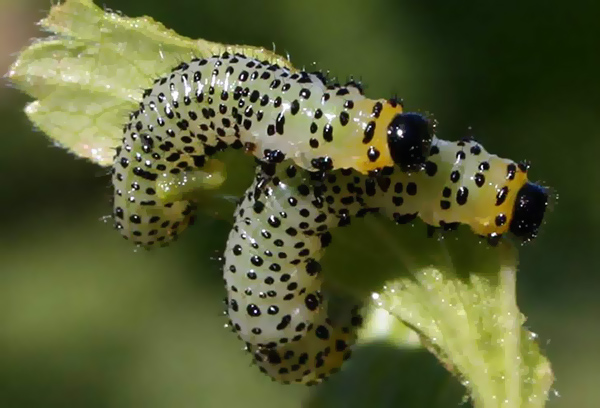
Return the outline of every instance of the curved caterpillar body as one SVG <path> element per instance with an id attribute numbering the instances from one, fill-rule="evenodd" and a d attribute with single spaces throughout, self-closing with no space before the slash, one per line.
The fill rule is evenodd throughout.
<path id="1" fill-rule="evenodd" d="M 226 146 L 245 147 L 267 164 L 258 168 L 256 180 L 246 192 L 235 213 L 235 224 L 228 240 L 225 254 L 224 277 L 228 293 L 228 313 L 235 331 L 246 343 L 262 371 L 283 382 L 316 383 L 342 365 L 354 340 L 354 329 L 362 321 L 356 306 L 338 320 L 329 317 L 319 260 L 331 239 L 331 229 L 349 224 L 352 218 L 378 211 L 401 225 L 420 217 L 429 227 L 451 229 L 462 222 L 494 244 L 507 231 L 524 240 L 534 238 L 541 224 L 548 201 L 547 190 L 527 180 L 527 167 L 488 153 L 473 140 L 450 142 L 436 138 L 424 117 L 402 112 L 400 106 L 392 102 L 366 100 L 355 85 L 327 87 L 319 75 L 297 73 L 235 54 L 182 64 L 144 94 L 144 101 L 125 127 L 123 142 L 116 155 L 113 170 L 115 224 L 123 236 L 144 247 L 168 243 L 192 222 L 195 203 L 187 194 L 199 185 L 211 184 L 208 175 L 217 168 L 219 162 L 206 158 Z"/>
<path id="2" fill-rule="evenodd" d="M 493 243 L 509 229 L 517 236 L 527 240 L 535 235 L 546 205 L 546 192 L 526 180 L 526 167 L 488 153 L 475 141 L 448 142 L 434 139 L 431 155 L 423 171 L 408 174 L 391 167 L 385 168 L 375 176 L 363 176 L 348 169 L 329 174 L 324 180 L 315 182 L 314 178 L 292 165 L 270 177 L 259 173 L 256 181 L 246 192 L 235 214 L 235 223 L 229 237 L 225 254 L 224 278 L 228 292 L 228 313 L 235 330 L 253 354 L 262 371 L 281 381 L 309 383 L 318 381 L 337 370 L 350 353 L 349 347 L 354 341 L 353 327 L 361 323 L 355 307 L 344 322 L 332 323 L 327 314 L 327 304 L 321 291 L 322 277 L 318 261 L 332 240 L 331 231 L 334 227 L 348 225 L 353 217 L 379 211 L 400 224 L 408 223 L 418 216 L 429 226 L 449 228 L 460 223 L 468 224 L 476 233 L 487 236 Z"/>
<path id="3" fill-rule="evenodd" d="M 350 355 L 350 346 L 354 341 L 354 328 L 362 322 L 357 306 L 336 321 L 331 320 L 322 289 L 322 273 L 319 261 L 324 249 L 331 241 L 330 230 L 339 224 L 338 217 L 320 195 L 320 187 L 312 184 L 310 175 L 291 164 L 287 169 L 280 168 L 272 178 L 259 171 L 254 183 L 246 192 L 236 211 L 234 226 L 230 234 L 225 252 L 224 278 L 228 294 L 228 313 L 233 327 L 254 357 L 261 370 L 279 381 L 288 382 L 315 383 L 337 370 Z M 349 206 L 355 212 L 361 208 L 357 203 Z"/>
<path id="4" fill-rule="evenodd" d="M 422 116 L 403 112 L 401 104 L 394 101 L 366 99 L 355 83 L 327 86 L 322 75 L 303 72 L 292 73 L 289 69 L 237 55 L 225 55 L 182 63 L 167 76 L 157 79 L 153 87 L 145 91 L 139 109 L 130 115 L 130 121 L 124 127 L 123 143 L 115 155 L 113 181 L 116 190 L 115 211 L 120 227 L 126 230 L 138 231 L 135 224 L 153 224 L 151 237 L 137 236 L 136 241 L 147 245 L 170 240 L 189 223 L 193 204 L 187 201 L 175 203 L 159 199 L 154 188 L 135 190 L 140 186 L 193 169 L 201 169 L 206 165 L 207 157 L 227 147 L 244 148 L 266 163 L 278 163 L 288 158 L 304 169 L 318 171 L 349 167 L 363 173 L 396 164 L 407 170 L 421 166 L 431 141 L 432 126 Z M 147 206 L 143 211 L 134 210 L 139 205 Z"/>

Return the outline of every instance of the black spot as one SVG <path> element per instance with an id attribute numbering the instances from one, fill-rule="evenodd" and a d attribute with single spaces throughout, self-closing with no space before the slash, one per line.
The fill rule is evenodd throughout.
<path id="1" fill-rule="evenodd" d="M 321 266 L 319 262 L 314 259 L 308 259 L 306 263 L 305 269 L 307 273 L 311 276 L 313 276 L 321 272 Z"/>
<path id="2" fill-rule="evenodd" d="M 477 187 L 481 187 L 484 185 L 485 181 L 485 177 L 483 174 L 479 173 L 477 173 L 474 177 L 475 185 L 476 183 Z"/>
<path id="3" fill-rule="evenodd" d="M 376 124 L 374 121 L 370 121 L 365 128 L 364 132 L 364 136 L 362 140 L 362 143 L 366 144 L 370 143 L 374 136 L 374 132 L 375 130 Z"/>
<path id="4" fill-rule="evenodd" d="M 507 166 L 507 174 L 506 179 L 510 180 L 514 180 L 516 174 L 517 168 L 515 164 L 513 163 L 512 163 Z"/>
<path id="5" fill-rule="evenodd" d="M 257 214 L 262 212 L 264 210 L 265 206 L 265 205 L 263 202 L 259 201 L 255 201 L 253 205 L 253 209 Z"/>
<path id="6" fill-rule="evenodd" d="M 267 353 L 267 359 L 269 363 L 274 365 L 281 364 L 282 361 L 278 353 L 274 350 L 269 350 Z"/>
<path id="7" fill-rule="evenodd" d="M 330 142 L 333 140 L 333 129 L 331 125 L 330 124 L 326 124 L 323 131 L 323 137 L 325 141 Z"/>
<path id="8" fill-rule="evenodd" d="M 305 304 L 308 309 L 312 311 L 314 311 L 318 308 L 319 304 L 318 298 L 313 294 L 310 294 L 306 296 L 305 300 Z"/>
<path id="9" fill-rule="evenodd" d="M 262 265 L 263 264 L 263 260 L 260 256 L 256 256 L 256 255 L 251 257 L 251 263 L 257 267 Z"/>
<path id="10" fill-rule="evenodd" d="M 291 108 L 290 110 L 292 114 L 292 115 L 296 115 L 298 112 L 300 107 L 299 104 L 298 100 L 293 100 L 291 104 Z"/>
<path id="11" fill-rule="evenodd" d="M 276 121 L 275 128 L 277 133 L 281 135 L 284 133 L 285 117 L 283 114 L 284 113 L 279 113 L 276 119 Z"/>
<path id="12" fill-rule="evenodd" d="M 300 92 L 299 94 L 302 98 L 306 99 L 310 99 L 309 98 L 311 94 L 310 90 L 306 88 L 303 88 Z"/>
<path id="13" fill-rule="evenodd" d="M 324 340 L 325 340 L 329 339 L 329 331 L 326 326 L 320 325 L 315 329 L 315 334 L 319 339 Z"/>
<path id="14" fill-rule="evenodd" d="M 380 114 L 383 107 L 384 106 L 380 103 L 382 102 L 376 102 L 373 107 L 371 116 L 375 118 L 378 118 Z"/>
<path id="15" fill-rule="evenodd" d="M 460 187 L 457 192 L 456 196 L 456 200 L 459 205 L 464 205 L 467 201 L 467 197 L 468 199 L 469 192 L 467 187 Z"/>
<path id="16" fill-rule="evenodd" d="M 281 225 L 281 221 L 276 217 L 272 215 L 268 219 L 269 226 L 270 225 L 275 228 L 279 227 Z"/>
<path id="17" fill-rule="evenodd" d="M 392 199 L 393 204 L 398 207 L 399 206 L 400 206 L 404 203 L 404 199 L 402 197 L 398 196 L 393 196 Z"/>
<path id="18" fill-rule="evenodd" d="M 346 111 L 340 113 L 339 118 L 341 125 L 344 126 L 348 124 L 349 120 L 349 115 Z"/>
<path id="19" fill-rule="evenodd" d="M 425 171 L 427 175 L 433 177 L 437 172 L 438 167 L 437 164 L 431 161 L 427 161 L 425 164 Z"/>
<path id="20" fill-rule="evenodd" d="M 508 187 L 504 186 L 506 187 L 502 187 L 498 192 L 496 196 L 496 204 L 494 205 L 498 206 L 502 205 L 505 201 L 509 190 Z"/>
<path id="21" fill-rule="evenodd" d="M 367 156 L 370 162 L 376 162 L 380 155 L 380 153 L 375 147 L 371 146 L 370 146 L 367 152 Z"/>
<path id="22" fill-rule="evenodd" d="M 247 307 L 247 314 L 252 317 L 257 317 L 261 315 L 261 312 L 259 307 L 254 304 L 249 304 Z"/>
<path id="23" fill-rule="evenodd" d="M 485 171 L 489 170 L 490 166 L 489 162 L 485 161 L 484 161 L 479 164 L 478 169 L 481 171 Z"/>
<path id="24" fill-rule="evenodd" d="M 303 196 L 308 196 L 310 192 L 310 190 L 308 186 L 304 184 L 301 184 L 297 189 L 299 193 Z"/>
<path id="25" fill-rule="evenodd" d="M 406 193 L 409 195 L 413 196 L 417 194 L 417 184 L 413 182 L 409 182 L 406 187 Z"/>
<path id="26" fill-rule="evenodd" d="M 277 330 L 282 330 L 286 328 L 288 326 L 292 319 L 290 315 L 285 315 L 281 320 L 279 324 L 276 327 Z"/>

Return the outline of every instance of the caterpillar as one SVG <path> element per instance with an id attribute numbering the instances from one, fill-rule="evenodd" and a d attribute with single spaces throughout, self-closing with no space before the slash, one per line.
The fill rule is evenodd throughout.
<path id="1" fill-rule="evenodd" d="M 364 98 L 357 85 L 327 86 L 320 75 L 292 72 L 239 55 L 226 55 L 180 64 L 172 73 L 156 81 L 155 86 L 144 93 L 144 100 L 125 126 L 123 144 L 117 149 L 113 169 L 115 227 L 126 237 L 143 247 L 167 244 L 193 222 L 195 204 L 189 193 L 221 170 L 212 155 L 228 146 L 245 149 L 265 165 L 258 166 L 256 177 L 238 205 L 224 256 L 224 278 L 228 294 L 227 311 L 233 327 L 262 370 L 278 381 L 314 384 L 336 371 L 350 355 L 356 329 L 361 321 L 359 305 L 354 305 L 338 320 L 329 316 L 328 301 L 322 289 L 323 277 L 319 260 L 332 240 L 332 229 L 350 224 L 352 218 L 378 212 L 399 224 L 407 224 L 418 217 L 432 229 L 450 230 L 463 223 L 494 245 L 507 232 L 524 241 L 533 240 L 541 226 L 548 202 L 548 189 L 527 180 L 528 166 L 490 154 L 475 140 L 447 141 L 437 138 L 432 123 L 422 115 L 402 112 L 402 106 L 393 101 L 375 101 Z M 313 125 L 322 131 L 319 141 L 313 144 Z M 367 155 L 372 146 L 378 153 L 373 161 Z M 338 139 L 325 139 L 333 128 Z"/>
<path id="2" fill-rule="evenodd" d="M 137 187 L 156 181 L 162 174 L 177 175 L 189 168 L 203 168 L 210 156 L 228 147 L 241 148 L 267 163 L 278 163 L 288 158 L 304 169 L 317 171 L 351 168 L 363 173 L 396 164 L 407 170 L 418 168 L 422 163 L 431 143 L 433 127 L 425 117 L 419 114 L 403 112 L 402 104 L 394 100 L 373 100 L 365 98 L 359 85 L 353 81 L 343 86 L 327 84 L 324 76 L 318 73 L 297 72 L 238 54 L 224 54 L 206 59 L 197 59 L 178 65 L 170 74 L 156 80 L 153 87 L 144 91 L 142 101 L 124 128 L 124 137 L 115 157 L 113 182 L 117 197 L 129 196 L 129 200 L 116 198 L 115 214 L 120 220 L 118 225 L 125 230 L 137 231 L 134 224 L 156 224 L 157 235 L 146 243 L 169 240 L 177 235 L 189 222 L 193 204 L 188 202 L 158 204 L 153 187 L 138 191 Z M 131 211 L 138 205 L 153 207 L 152 211 Z M 167 235 L 157 233 L 166 227 L 170 227 Z M 142 213 L 148 213 L 150 218 L 143 218 Z M 127 194 L 133 188 L 136 194 Z"/>
<path id="3" fill-rule="evenodd" d="M 254 183 L 248 188 L 236 210 L 234 225 L 230 233 L 224 254 L 224 279 L 228 294 L 228 312 L 230 324 L 252 354 L 261 371 L 281 382 L 315 384 L 337 370 L 351 354 L 350 347 L 355 339 L 355 329 L 363 322 L 357 304 L 334 322 L 330 317 L 322 289 L 321 254 L 331 241 L 330 229 L 338 225 L 339 219 L 320 194 L 320 187 L 312 182 L 312 175 L 293 165 L 279 167 L 273 176 L 266 175 L 259 167 Z M 343 205 L 338 210 L 358 211 L 360 204 Z"/>
<path id="4" fill-rule="evenodd" d="M 224 279 L 228 293 L 228 313 L 232 325 L 255 359 L 262 371 L 283 382 L 317 383 L 339 369 L 344 360 L 350 356 L 350 347 L 354 340 L 354 329 L 362 320 L 356 305 L 342 322 L 333 323 L 327 313 L 327 303 L 321 291 L 322 275 L 319 260 L 332 240 L 331 232 L 335 227 L 348 225 L 353 217 L 361 217 L 373 212 L 379 212 L 399 224 L 409 223 L 418 216 L 430 226 L 451 229 L 461 223 L 469 225 L 473 231 L 488 238 L 493 245 L 507 230 L 523 240 L 530 240 L 536 235 L 547 205 L 546 189 L 527 181 L 527 167 L 487 153 L 477 142 L 469 140 L 450 142 L 434 139 L 431 154 L 423 171 L 408 173 L 386 166 L 378 175 L 364 176 L 349 169 L 331 173 L 321 181 L 291 165 L 270 177 L 260 171 L 254 183 L 246 192 L 235 214 L 235 222 L 225 249 Z"/>

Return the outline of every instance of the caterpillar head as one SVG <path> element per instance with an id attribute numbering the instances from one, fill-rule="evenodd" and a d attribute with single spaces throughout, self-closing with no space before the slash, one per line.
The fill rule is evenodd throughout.
<path id="1" fill-rule="evenodd" d="M 406 112 L 397 114 L 392 120 L 388 126 L 387 131 L 387 141 L 390 154 L 394 162 L 404 171 L 420 170 L 427 158 L 431 145 L 433 134 L 433 127 L 430 121 L 423 116 L 417 113 Z"/>
<path id="2" fill-rule="evenodd" d="M 510 224 L 510 231 L 517 237 L 526 242 L 536 237 L 540 226 L 542 222 L 548 202 L 548 189 L 533 183 L 527 182 L 521 188 L 517 194 L 513 212 L 512 220 Z"/>

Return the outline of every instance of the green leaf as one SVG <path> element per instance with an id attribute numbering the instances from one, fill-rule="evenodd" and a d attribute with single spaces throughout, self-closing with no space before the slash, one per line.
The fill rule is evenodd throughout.
<path id="1" fill-rule="evenodd" d="M 226 45 L 199 39 L 193 40 L 179 35 L 148 17 L 130 18 L 101 10 L 89 0 L 70 0 L 51 8 L 49 15 L 40 22 L 40 26 L 56 35 L 38 41 L 21 52 L 7 75 L 14 84 L 36 100 L 28 105 L 25 111 L 31 121 L 57 143 L 77 155 L 103 166 L 111 165 L 115 147 L 120 143 L 122 128 L 129 112 L 134 111 L 142 97 L 142 90 L 150 87 L 155 79 L 183 61 L 195 57 L 205 57 L 224 52 L 239 52 L 275 62 L 282 66 L 290 66 L 289 61 L 261 48 L 245 46 Z"/>
<path id="2" fill-rule="evenodd" d="M 381 219 L 369 217 L 338 234 L 324 261 L 330 283 L 371 302 L 373 306 L 361 335 L 361 344 L 384 343 L 392 349 L 414 349 L 423 344 L 465 385 L 475 407 L 544 407 L 553 378 L 549 362 L 541 354 L 534 335 L 523 328 L 524 318 L 517 307 L 515 292 L 517 264 L 516 250 L 506 241 L 494 249 L 463 229 L 441 241 L 425 238 L 425 226 L 401 228 Z M 35 99 L 24 109 L 31 121 L 54 141 L 75 154 L 103 166 L 111 165 L 114 149 L 120 142 L 123 122 L 141 99 L 141 90 L 181 61 L 227 51 L 243 53 L 289 66 L 289 61 L 260 48 L 227 45 L 182 37 L 147 17 L 129 18 L 102 10 L 88 0 L 69 0 L 54 7 L 40 25 L 54 35 L 38 41 L 22 51 L 8 73 L 9 80 Z M 222 199 L 241 193 L 248 182 L 243 176 L 252 176 L 252 171 L 239 171 L 216 192 L 201 191 L 202 207 L 220 217 L 229 217 L 234 202 Z M 343 381 L 356 363 L 352 359 L 344 371 L 331 382 Z M 328 384 L 313 396 L 312 405 L 318 407 L 327 389 Z M 227 168 L 240 169 L 239 161 L 226 158 Z M 373 385 L 373 370 L 362 370 L 358 375 L 368 376 Z M 380 405 L 370 393 L 369 400 L 374 406 Z M 348 396 L 361 390 L 347 391 Z"/>
<path id="3" fill-rule="evenodd" d="M 476 407 L 544 407 L 553 378 L 553 374 L 548 361 L 541 353 L 535 340 L 536 336 L 523 327 L 525 319 L 516 305 L 517 252 L 510 242 L 504 240 L 495 249 L 464 227 L 447 234 L 444 239 L 428 238 L 425 225 L 419 222 L 412 227 L 394 225 L 386 219 L 373 217 L 355 222 L 353 226 L 334 236 L 334 244 L 325 256 L 323 266 L 330 283 L 363 299 L 370 298 L 375 307 L 384 309 L 414 330 L 428 349 L 466 386 L 470 397 Z M 388 342 L 402 348 L 410 344 L 410 336 L 384 320 L 382 324 L 367 327 L 363 337 L 388 338 Z M 403 344 L 394 340 L 399 336 L 406 340 Z M 376 308 L 373 313 L 381 314 Z"/>

